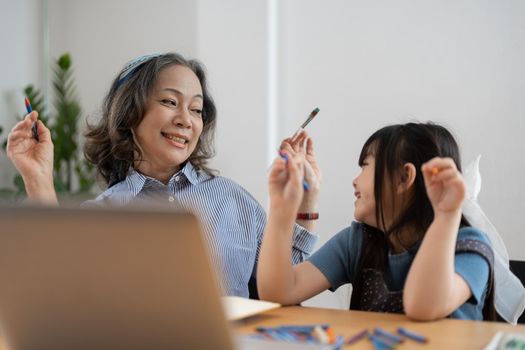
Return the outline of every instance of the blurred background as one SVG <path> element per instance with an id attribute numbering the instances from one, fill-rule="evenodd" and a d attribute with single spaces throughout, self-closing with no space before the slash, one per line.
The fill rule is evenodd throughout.
<path id="1" fill-rule="evenodd" d="M 1 143 L 24 111 L 24 87 L 31 85 L 39 89 L 50 116 L 54 115 L 56 60 L 68 52 L 72 63 L 70 70 L 76 100 L 81 108 L 77 134 L 73 135 L 80 150 L 85 119 L 96 120 L 105 94 L 112 80 L 127 61 L 142 54 L 173 51 L 201 60 L 208 69 L 211 91 L 218 105 L 217 155 L 212 164 L 222 174 L 240 183 L 266 207 L 267 203 L 266 178 L 267 170 L 281 139 L 292 134 L 314 108 L 319 106 L 320 112 L 307 129 L 315 141 L 317 156 L 324 174 L 319 223 L 320 245 L 353 220 L 353 179 L 358 173 L 358 155 L 365 140 L 376 130 L 388 124 L 412 121 L 433 121 L 448 127 L 459 140 L 464 166 L 481 154 L 480 170 L 483 180 L 479 202 L 504 239 L 512 259 L 525 260 L 525 241 L 519 217 L 525 214 L 525 139 L 525 2 L 520 0 L 399 0 L 395 1 L 343 0 L 220 0 L 90 0 L 0 0 L 0 109 Z M 348 288 L 342 288 L 336 293 L 325 293 L 307 303 L 331 307 L 348 307 Z M 16 171 L 1 149 L 0 154 L 0 188 L 13 191 Z M 89 196 L 94 196 L 101 190 L 95 183 Z"/>

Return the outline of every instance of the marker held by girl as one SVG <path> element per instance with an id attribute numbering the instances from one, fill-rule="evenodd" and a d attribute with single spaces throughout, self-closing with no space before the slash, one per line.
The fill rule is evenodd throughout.
<path id="1" fill-rule="evenodd" d="M 286 153 L 281 150 L 280 149 L 279 154 L 286 162 L 288 161 L 288 157 Z M 304 191 L 308 191 L 309 190 L 309 186 L 307 182 L 303 179 L 303 187 Z"/>
<path id="2" fill-rule="evenodd" d="M 309 115 L 308 117 L 299 128 L 293 135 L 291 139 L 292 140 L 294 140 L 301 131 L 305 129 L 305 128 L 314 118 L 318 113 L 320 110 L 319 108 L 315 108 Z"/>

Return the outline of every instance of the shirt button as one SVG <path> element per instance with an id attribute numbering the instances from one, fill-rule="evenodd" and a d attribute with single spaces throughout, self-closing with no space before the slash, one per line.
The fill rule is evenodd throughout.
<path id="1" fill-rule="evenodd" d="M 174 202 L 175 198 L 173 196 L 169 196 L 168 200 L 170 201 L 168 202 Z"/>
<path id="2" fill-rule="evenodd" d="M 180 178 L 180 176 L 176 176 L 175 179 L 176 182 L 179 182 Z"/>

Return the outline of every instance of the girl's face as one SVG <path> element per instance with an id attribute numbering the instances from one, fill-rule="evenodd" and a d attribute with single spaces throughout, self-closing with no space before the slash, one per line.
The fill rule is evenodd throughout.
<path id="1" fill-rule="evenodd" d="M 378 227 L 376 220 L 376 204 L 374 194 L 374 184 L 375 162 L 374 156 L 368 155 L 363 162 L 361 167 L 361 171 L 357 177 L 353 180 L 353 184 L 355 191 L 355 208 L 354 215 L 356 220 L 374 227 Z"/>
<path id="2" fill-rule="evenodd" d="M 382 207 L 384 223 L 377 223 L 376 213 L 375 186 L 375 157 L 372 155 L 368 155 L 363 162 L 360 174 L 354 179 L 353 183 L 356 198 L 354 215 L 356 220 L 384 231 L 391 225 L 400 213 L 396 208 L 404 210 L 411 194 L 406 190 L 402 190 L 398 189 L 397 192 L 392 192 L 393 180 L 387 177 L 383 180 Z"/>
<path id="3" fill-rule="evenodd" d="M 203 93 L 199 79 L 191 69 L 180 64 L 162 69 L 147 101 L 145 116 L 134 132 L 136 140 L 142 151 L 142 160 L 135 165 L 140 172 L 164 182 L 170 178 L 190 156 L 196 147 L 203 128 L 202 112 L 203 106 Z"/>

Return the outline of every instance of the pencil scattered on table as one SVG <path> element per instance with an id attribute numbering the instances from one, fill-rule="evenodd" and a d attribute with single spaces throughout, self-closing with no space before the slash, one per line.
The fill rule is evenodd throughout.
<path id="1" fill-rule="evenodd" d="M 351 336 L 345 341 L 344 337 L 340 335 L 336 335 L 334 329 L 328 324 L 311 324 L 309 325 L 285 325 L 274 327 L 258 327 L 256 337 L 263 339 L 301 343 L 325 344 L 331 345 L 331 349 L 337 350 L 341 349 L 345 345 L 349 346 L 366 340 L 370 341 L 375 349 L 380 350 L 384 350 L 402 348 L 402 344 L 408 339 L 421 343 L 425 343 L 429 340 L 424 336 L 400 327 L 394 333 L 377 327 L 371 331 L 365 329 Z"/>
<path id="2" fill-rule="evenodd" d="M 374 334 L 380 337 L 387 339 L 391 342 L 398 344 L 398 343 L 402 343 L 404 340 L 403 338 L 395 334 L 393 334 L 381 329 L 382 328 L 375 328 L 374 330 Z"/>
<path id="3" fill-rule="evenodd" d="M 428 340 L 427 338 L 422 335 L 415 333 L 406 329 L 402 327 L 399 327 L 397 331 L 400 335 L 407 337 L 415 341 L 422 343 L 426 343 Z"/>
<path id="4" fill-rule="evenodd" d="M 335 334 L 334 330 L 327 324 L 314 324 L 310 325 L 286 325 L 275 327 L 259 327 L 256 329 L 260 338 L 273 340 L 299 343 L 322 344 L 331 345 L 331 349 L 337 350 L 341 349 L 345 343 L 343 336 Z"/>
<path id="5" fill-rule="evenodd" d="M 359 341 L 364 338 L 369 336 L 369 331 L 366 329 L 350 337 L 346 342 L 347 345 L 350 345 L 355 343 Z"/>
<path id="6" fill-rule="evenodd" d="M 361 340 L 368 339 L 376 350 L 384 350 L 402 348 L 402 344 L 407 338 L 420 343 L 425 343 L 429 340 L 424 336 L 408 330 L 402 327 L 398 327 L 397 333 L 390 332 L 377 327 L 370 331 L 365 329 L 349 337 L 345 343 L 348 345 L 352 345 L 361 341 Z"/>

